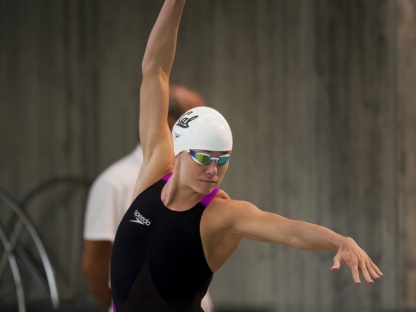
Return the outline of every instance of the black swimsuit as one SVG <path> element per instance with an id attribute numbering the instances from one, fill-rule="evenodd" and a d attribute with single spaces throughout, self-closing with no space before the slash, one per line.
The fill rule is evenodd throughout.
<path id="1" fill-rule="evenodd" d="M 211 281 L 213 273 L 207 264 L 203 250 L 200 234 L 200 221 L 205 208 L 216 194 L 218 189 L 205 196 L 203 200 L 187 211 L 179 212 L 168 209 L 161 201 L 161 192 L 169 176 L 153 185 L 140 194 L 133 202 L 123 218 L 118 228 L 114 242 L 111 263 L 111 284 L 114 306 L 113 310 L 119 312 L 174 312 L 190 312 L 203 311 L 200 305 Z"/>

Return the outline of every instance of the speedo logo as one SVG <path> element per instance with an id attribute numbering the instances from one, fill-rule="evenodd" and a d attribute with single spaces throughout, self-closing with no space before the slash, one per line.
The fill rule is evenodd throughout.
<path id="1" fill-rule="evenodd" d="M 199 117 L 198 116 L 198 115 L 190 117 L 190 118 L 187 116 L 193 113 L 194 112 L 190 111 L 181 116 L 177 123 L 177 127 L 178 126 L 182 128 L 187 128 L 189 127 L 189 123 Z"/>
<path id="2" fill-rule="evenodd" d="M 136 219 L 134 220 L 130 220 L 130 222 L 138 223 L 143 225 L 150 226 L 151 222 L 142 215 L 140 213 L 138 210 L 135 210 L 134 215 Z"/>

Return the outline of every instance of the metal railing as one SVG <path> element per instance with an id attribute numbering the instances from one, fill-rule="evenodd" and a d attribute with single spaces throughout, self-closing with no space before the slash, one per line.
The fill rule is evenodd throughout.
<path id="1" fill-rule="evenodd" d="M 25 281 L 22 273 L 22 269 L 29 273 L 30 282 L 35 284 L 36 288 L 50 303 L 54 310 L 58 310 L 62 302 L 59 289 L 57 274 L 39 230 L 43 225 L 36 224 L 28 214 L 26 210 L 44 194 L 48 192 L 54 193 L 55 188 L 68 186 L 82 190 L 85 198 L 91 183 L 91 179 L 72 177 L 60 177 L 45 181 L 28 193 L 20 203 L 9 193 L 0 188 L 0 242 L 3 250 L 0 254 L 0 306 L 6 302 L 5 298 L 16 297 L 13 304 L 17 305 L 18 312 L 27 312 L 27 299 L 25 295 Z M 69 246 L 75 251 L 70 253 L 74 259 L 69 259 L 70 294 L 73 298 L 76 294 L 78 281 L 80 274 L 77 261 L 81 253 L 81 243 L 85 205 L 85 200 L 78 209 L 74 209 L 76 224 L 73 230 L 74 240 Z M 41 263 L 41 268 L 32 258 L 19 243 L 23 233 L 30 237 L 31 249 L 35 250 Z"/>

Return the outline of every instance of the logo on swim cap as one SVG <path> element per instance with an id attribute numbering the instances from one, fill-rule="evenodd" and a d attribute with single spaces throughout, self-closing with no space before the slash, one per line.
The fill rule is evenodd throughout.
<path id="1" fill-rule="evenodd" d="M 174 152 L 175 156 L 184 150 L 193 149 L 197 149 L 209 151 L 231 151 L 233 142 L 231 130 L 225 118 L 215 109 L 208 107 L 197 107 L 189 110 L 180 117 L 172 129 L 172 135 L 174 147 Z"/>
<path id="2" fill-rule="evenodd" d="M 179 118 L 176 125 L 182 128 L 187 128 L 189 127 L 189 123 L 199 117 L 198 116 L 198 115 L 190 117 L 191 118 L 187 117 L 192 114 L 192 111 L 189 111 L 187 112 Z"/>

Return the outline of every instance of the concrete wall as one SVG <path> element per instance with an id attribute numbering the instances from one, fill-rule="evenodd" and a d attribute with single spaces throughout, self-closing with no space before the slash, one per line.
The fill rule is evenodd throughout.
<path id="1" fill-rule="evenodd" d="M 383 280 L 373 285 L 355 286 L 347 269 L 330 273 L 333 254 L 312 254 L 269 244 L 245 242 L 236 254 L 214 278 L 211 289 L 214 301 L 220 306 L 245 306 L 264 307 L 281 311 L 375 311 L 405 309 L 416 309 L 414 290 L 416 283 L 415 211 L 416 165 L 416 93 L 415 39 L 416 1 L 412 0 L 260 0 L 201 0 L 188 2 L 185 8 L 172 80 L 189 85 L 200 91 L 209 105 L 219 109 L 229 121 L 235 135 L 235 147 L 229 171 L 222 186 L 233 197 L 252 201 L 262 209 L 321 224 L 356 239 L 385 273 Z M 0 0 L 0 187 L 20 198 L 41 182 L 54 176 L 71 175 L 93 178 L 108 165 L 134 148 L 137 141 L 138 99 L 141 60 L 148 35 L 162 2 L 153 0 L 127 1 L 14 1 Z"/>

